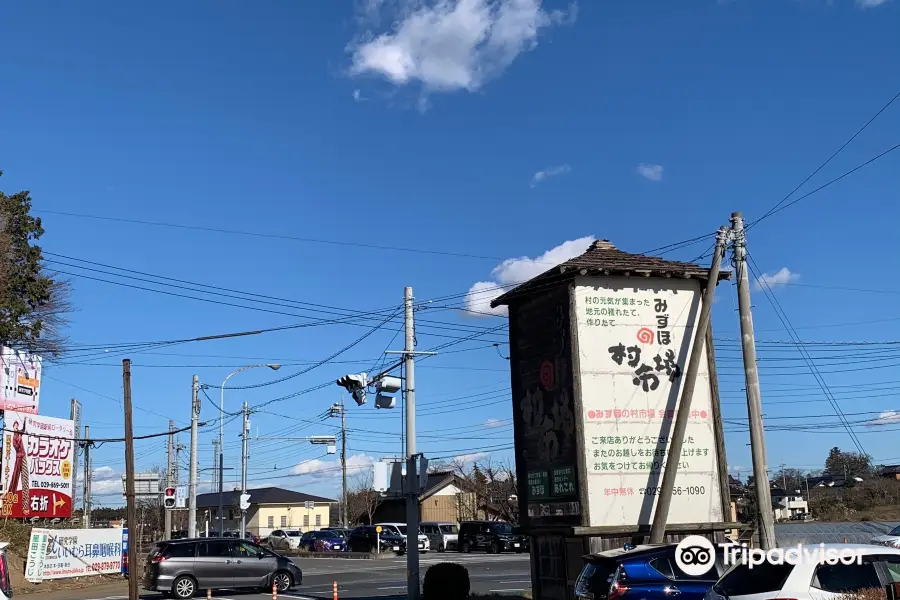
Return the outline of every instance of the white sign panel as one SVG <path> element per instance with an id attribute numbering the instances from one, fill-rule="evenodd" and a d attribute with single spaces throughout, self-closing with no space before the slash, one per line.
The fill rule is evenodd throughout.
<path id="1" fill-rule="evenodd" d="M 176 504 L 176 508 L 187 508 L 187 486 L 178 486 L 175 488 L 176 492 L 175 498 Z"/>
<path id="2" fill-rule="evenodd" d="M 38 414 L 42 366 L 41 357 L 2 346 L 0 350 L 0 393 L 0 410 Z"/>
<path id="3" fill-rule="evenodd" d="M 580 390 L 581 397 L 590 526 L 650 524 L 668 457 L 669 439 L 683 383 L 682 374 L 688 360 L 701 301 L 700 282 L 695 280 L 618 278 L 582 279 L 574 289 Z M 722 522 L 722 509 L 708 367 L 704 349 L 692 402 L 668 518 L 669 524 Z"/>
<path id="4" fill-rule="evenodd" d="M 30 537 L 27 557 L 25 574 L 26 580 L 32 583 L 39 583 L 42 579 L 44 559 L 46 552 L 49 530 L 43 529 L 33 528 Z"/>
<path id="5" fill-rule="evenodd" d="M 32 539 L 35 531 L 43 532 L 46 537 L 40 573 L 41 580 L 59 579 L 101 574 L 120 573 L 122 565 L 123 534 L 121 529 L 74 529 L 70 530 L 33 530 Z M 31 561 L 31 554 L 29 550 L 29 565 Z"/>

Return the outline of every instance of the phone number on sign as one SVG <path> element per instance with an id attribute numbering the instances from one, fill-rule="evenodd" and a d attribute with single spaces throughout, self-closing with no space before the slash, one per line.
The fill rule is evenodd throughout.
<path id="1" fill-rule="evenodd" d="M 674 496 L 683 495 L 691 496 L 700 495 L 705 495 L 706 491 L 705 486 L 686 486 L 684 487 L 678 486 L 673 488 L 672 493 Z M 658 487 L 649 487 L 647 488 L 640 488 L 639 495 L 654 496 L 660 495 L 662 489 Z"/>

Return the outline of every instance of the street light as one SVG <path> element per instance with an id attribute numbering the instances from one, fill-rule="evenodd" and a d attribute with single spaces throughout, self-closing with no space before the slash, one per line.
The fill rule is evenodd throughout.
<path id="1" fill-rule="evenodd" d="M 224 507 L 223 496 L 223 482 L 224 434 L 224 401 L 225 385 L 230 378 L 237 374 L 250 369 L 266 367 L 275 370 L 280 369 L 281 364 L 257 364 L 242 367 L 228 374 L 221 384 L 220 405 L 219 434 L 219 467 L 218 514 L 222 516 Z M 219 525 L 219 536 L 224 534 L 222 522 L 220 518 Z M 241 491 L 246 494 L 246 489 Z M 242 512 L 242 519 L 244 518 Z"/>

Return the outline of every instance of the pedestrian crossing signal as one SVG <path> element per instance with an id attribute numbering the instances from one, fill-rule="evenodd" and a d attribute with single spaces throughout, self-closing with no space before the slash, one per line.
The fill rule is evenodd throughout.
<path id="1" fill-rule="evenodd" d="M 165 489 L 164 502 L 164 509 L 174 509 L 176 506 L 176 489 L 170 487 Z"/>

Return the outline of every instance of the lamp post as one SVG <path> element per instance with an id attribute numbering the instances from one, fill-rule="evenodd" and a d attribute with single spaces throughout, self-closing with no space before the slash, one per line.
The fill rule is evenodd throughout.
<path id="1" fill-rule="evenodd" d="M 224 478 L 223 476 L 224 470 L 223 466 L 224 450 L 224 401 L 225 385 L 230 378 L 237 374 L 250 369 L 266 367 L 275 370 L 280 369 L 281 364 L 258 364 L 256 365 L 250 365 L 239 368 L 227 375 L 220 387 L 221 391 L 220 398 L 219 440 L 219 466 L 218 497 L 219 531 L 219 535 L 223 536 L 223 521 L 222 517 L 224 508 L 223 497 Z"/>

